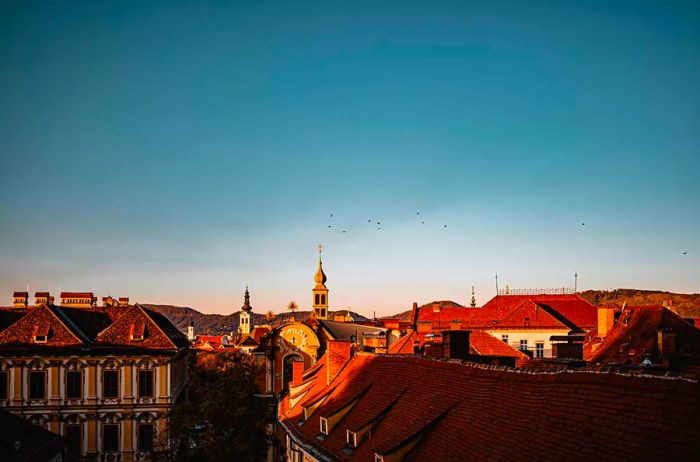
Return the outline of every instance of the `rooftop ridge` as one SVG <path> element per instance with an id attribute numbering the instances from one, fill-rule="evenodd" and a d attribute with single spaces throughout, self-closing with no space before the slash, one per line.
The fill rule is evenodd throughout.
<path id="1" fill-rule="evenodd" d="M 606 370 L 580 369 L 543 370 L 535 368 L 516 368 L 508 366 L 483 364 L 464 360 L 405 354 L 380 354 L 369 352 L 356 352 L 355 355 L 360 356 L 373 356 L 390 359 L 399 358 L 409 358 L 416 359 L 420 361 L 434 362 L 448 364 L 457 364 L 470 367 L 475 369 L 486 370 L 504 371 L 509 373 L 546 376 L 547 375 L 555 375 L 568 373 L 589 374 L 644 378 L 655 379 L 676 380 L 686 382 L 693 384 L 697 384 L 699 380 L 678 376 L 649 374 L 632 371 L 627 372 Z"/>

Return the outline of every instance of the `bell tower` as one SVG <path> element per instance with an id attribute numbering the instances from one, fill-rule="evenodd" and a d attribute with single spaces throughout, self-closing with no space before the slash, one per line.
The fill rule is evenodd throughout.
<path id="1" fill-rule="evenodd" d="M 320 243 L 318 247 L 319 253 L 318 268 L 314 278 L 316 284 L 313 290 L 313 312 L 316 318 L 324 320 L 328 319 L 328 290 L 325 284 L 327 279 L 322 267 L 322 260 L 321 256 L 323 247 Z"/>
<path id="2" fill-rule="evenodd" d="M 240 310 L 242 310 L 239 316 L 239 325 L 238 330 L 240 334 L 246 335 L 250 335 L 251 325 L 251 317 L 252 307 L 250 304 L 250 296 L 249 291 L 247 285 L 244 296 L 244 303 Z"/>

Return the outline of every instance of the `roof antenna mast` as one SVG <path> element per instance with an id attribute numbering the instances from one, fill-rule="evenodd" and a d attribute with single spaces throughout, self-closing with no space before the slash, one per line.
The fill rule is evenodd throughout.
<path id="1" fill-rule="evenodd" d="M 577 286 L 577 281 L 578 275 L 576 270 L 574 275 L 575 277 L 574 292 L 577 293 L 578 293 Z"/>
<path id="2" fill-rule="evenodd" d="M 499 295 L 498 282 L 498 275 L 496 272 L 495 277 L 496 291 L 496 295 Z"/>

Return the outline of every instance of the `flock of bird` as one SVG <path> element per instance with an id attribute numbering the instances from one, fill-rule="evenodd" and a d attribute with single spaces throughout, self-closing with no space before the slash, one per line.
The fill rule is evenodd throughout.
<path id="1" fill-rule="evenodd" d="M 372 219 L 367 219 L 368 223 L 371 225 L 377 226 L 377 230 L 382 230 L 381 223 L 378 219 L 373 222 Z M 347 234 L 347 229 L 341 229 L 341 234 Z M 333 229 L 333 225 L 328 223 L 328 229 Z M 580 226 L 584 227 L 586 226 L 586 222 L 582 222 Z M 333 213 L 330 213 L 329 218 L 333 219 L 334 215 Z M 687 255 L 688 251 L 683 251 L 681 255 Z M 425 224 L 425 221 L 421 219 L 420 222 L 421 224 Z M 420 212 L 416 212 L 416 216 L 420 217 Z M 449 226 L 444 223 L 443 228 L 447 228 Z"/>
<path id="2" fill-rule="evenodd" d="M 377 226 L 377 230 L 381 230 L 382 229 L 382 225 L 381 221 L 377 220 L 373 222 L 373 219 L 369 219 L 367 220 L 370 225 Z M 346 234 L 347 230 L 341 228 L 341 233 Z M 332 224 L 328 224 L 328 229 L 333 229 L 333 225 Z M 330 213 L 329 217 L 331 220 L 334 216 L 333 213 Z M 424 220 L 420 220 L 421 225 L 422 224 L 426 224 Z M 445 224 L 444 223 L 443 228 L 447 228 L 448 226 L 449 225 Z M 420 212 L 416 212 L 416 216 L 420 216 Z"/>

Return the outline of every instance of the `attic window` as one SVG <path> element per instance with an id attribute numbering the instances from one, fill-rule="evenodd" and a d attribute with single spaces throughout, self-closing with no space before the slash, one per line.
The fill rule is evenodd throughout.
<path id="1" fill-rule="evenodd" d="M 326 418 L 322 417 L 320 417 L 320 432 L 325 435 L 328 435 L 328 423 Z"/>
<path id="2" fill-rule="evenodd" d="M 347 445 L 352 448 L 356 448 L 370 437 L 371 431 L 370 429 L 367 429 L 359 435 L 357 434 L 360 432 L 355 432 L 347 429 Z"/>
<path id="3" fill-rule="evenodd" d="M 50 326 L 46 325 L 36 325 L 34 329 L 33 335 L 33 339 L 34 343 L 46 343 L 50 332 Z"/>
<path id="4" fill-rule="evenodd" d="M 138 325 L 131 325 L 130 332 L 130 340 L 136 342 L 143 341 L 145 336 L 145 326 L 144 324 L 140 324 Z"/>

